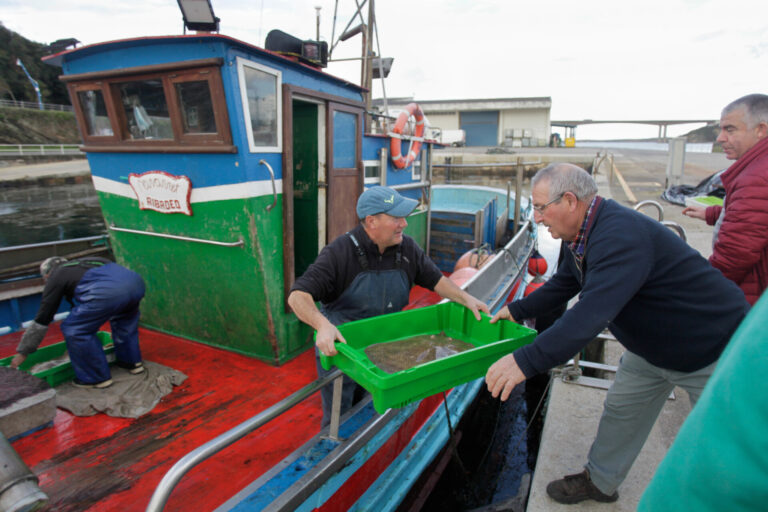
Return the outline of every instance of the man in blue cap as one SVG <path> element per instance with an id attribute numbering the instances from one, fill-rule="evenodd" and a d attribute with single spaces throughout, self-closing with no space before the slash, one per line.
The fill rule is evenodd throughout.
<path id="1" fill-rule="evenodd" d="M 336 326 L 351 321 L 399 311 L 408 304 L 411 287 L 416 284 L 431 290 L 470 309 L 479 321 L 481 311 L 488 313 L 488 306 L 462 290 L 454 283 L 445 277 L 414 240 L 403 233 L 407 223 L 406 218 L 418 205 L 418 201 L 404 197 L 390 187 L 377 186 L 368 189 L 359 197 L 356 210 L 361 223 L 323 248 L 314 263 L 295 281 L 287 301 L 298 318 L 317 330 L 316 343 L 318 352 L 330 356 L 336 354 L 335 342 L 347 343 Z M 356 384 L 345 376 L 342 397 L 342 413 L 352 406 Z M 323 405 L 323 427 L 329 423 L 332 397 L 332 385 L 321 390 Z M 327 373 L 320 365 L 318 357 L 318 373 L 322 376 Z M 316 308 L 315 302 L 321 302 L 321 309 Z"/>

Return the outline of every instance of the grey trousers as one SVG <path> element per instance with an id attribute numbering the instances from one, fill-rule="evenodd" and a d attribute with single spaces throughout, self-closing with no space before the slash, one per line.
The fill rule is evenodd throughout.
<path id="1" fill-rule="evenodd" d="M 651 364 L 641 357 L 628 351 L 621 358 L 614 382 L 607 394 L 597 434 L 589 453 L 586 467 L 594 484 L 605 494 L 612 494 L 626 477 L 632 465 L 643 446 L 666 400 L 676 385 L 687 391 L 692 407 L 696 402 L 715 368 L 716 362 L 699 370 L 688 373 L 664 369 Z"/>

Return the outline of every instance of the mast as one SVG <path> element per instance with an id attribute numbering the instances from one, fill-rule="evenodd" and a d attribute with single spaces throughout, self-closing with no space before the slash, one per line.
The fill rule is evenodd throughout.
<path id="1" fill-rule="evenodd" d="M 365 96 L 366 113 L 365 117 L 365 133 L 371 132 L 371 117 L 367 114 L 371 111 L 372 105 L 372 53 L 373 29 L 375 21 L 374 12 L 374 0 L 368 0 L 368 19 L 367 26 L 364 32 L 362 63 L 361 71 L 362 73 L 361 86 L 367 89 Z"/>

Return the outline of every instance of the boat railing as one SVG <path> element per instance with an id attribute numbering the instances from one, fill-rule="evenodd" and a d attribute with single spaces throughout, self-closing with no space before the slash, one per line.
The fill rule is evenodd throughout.
<path id="1" fill-rule="evenodd" d="M 258 414 L 185 455 L 166 473 L 155 490 L 147 507 L 146 512 L 159 512 L 163 509 L 171 493 L 183 476 L 195 466 L 229 446 L 287 411 L 342 375 L 341 370 L 335 370 L 326 376 L 318 379 L 297 391 Z"/>
<path id="2" fill-rule="evenodd" d="M 79 238 L 13 246 L 0 248 L 0 276 L 11 276 L 17 273 L 25 273 L 31 270 L 36 270 L 39 264 L 46 258 L 52 256 L 64 256 L 70 258 L 89 256 L 100 253 L 109 252 L 109 245 L 108 234 L 105 234 Z"/>

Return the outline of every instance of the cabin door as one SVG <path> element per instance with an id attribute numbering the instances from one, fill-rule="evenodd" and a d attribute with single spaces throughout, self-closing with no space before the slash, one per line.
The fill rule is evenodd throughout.
<path id="1" fill-rule="evenodd" d="M 300 276 L 315 259 L 326 242 L 326 188 L 320 185 L 326 183 L 325 124 L 326 120 L 324 103 L 301 99 L 293 99 L 292 105 L 293 113 L 293 144 L 292 149 L 293 157 L 294 263 L 295 276 Z"/>
<path id="2" fill-rule="evenodd" d="M 328 211 L 327 236 L 329 242 L 353 228 L 358 222 L 356 211 L 356 201 L 363 189 L 363 175 L 361 155 L 362 147 L 362 117 L 363 109 L 337 103 L 330 102 L 328 110 L 328 147 L 329 163 L 327 184 L 328 188 Z"/>
<path id="3" fill-rule="evenodd" d="M 362 190 L 363 183 L 361 155 L 362 151 L 362 105 L 358 103 L 347 104 L 336 101 L 337 97 L 290 85 L 283 85 L 283 138 L 284 142 L 283 169 L 284 244 L 283 249 L 285 300 L 297 276 L 301 276 L 326 244 L 356 225 L 356 200 Z"/>

